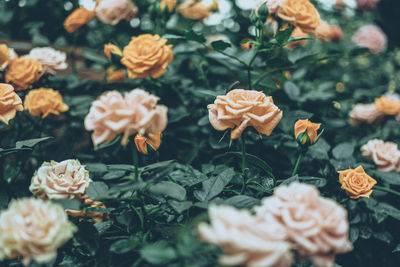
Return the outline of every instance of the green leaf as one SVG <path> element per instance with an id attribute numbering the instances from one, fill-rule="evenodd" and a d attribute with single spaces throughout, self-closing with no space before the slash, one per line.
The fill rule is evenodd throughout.
<path id="1" fill-rule="evenodd" d="M 345 142 L 347 143 L 342 143 L 333 148 L 332 153 L 335 158 L 338 159 L 350 158 L 353 155 L 355 147 L 353 143 L 351 143 Z"/>
<path id="2" fill-rule="evenodd" d="M 308 176 L 301 176 L 300 175 L 299 180 L 304 182 L 310 184 L 314 185 L 318 187 L 323 187 L 327 184 L 327 180 L 324 178 Z"/>
<path id="3" fill-rule="evenodd" d="M 229 205 L 233 206 L 240 209 L 245 209 L 243 208 L 249 209 L 255 206 L 260 204 L 260 200 L 250 196 L 243 195 L 239 195 L 230 198 L 226 200 L 226 204 Z"/>
<path id="4" fill-rule="evenodd" d="M 400 244 L 398 244 L 394 249 L 392 252 L 393 253 L 400 252 Z"/>
<path id="5" fill-rule="evenodd" d="M 80 210 L 80 208 L 81 202 L 79 200 L 75 199 L 56 199 L 58 200 L 53 200 L 53 202 L 60 204 L 64 209 L 79 210 Z"/>
<path id="6" fill-rule="evenodd" d="M 174 200 L 169 200 L 168 203 L 176 212 L 180 214 L 184 211 L 192 207 L 193 205 L 194 204 L 190 201 L 187 201 L 181 202 Z"/>
<path id="7" fill-rule="evenodd" d="M 87 163 L 86 162 L 85 167 L 89 172 L 98 173 L 104 173 L 108 171 L 106 165 L 101 163 Z"/>
<path id="8" fill-rule="evenodd" d="M 223 51 L 228 48 L 232 46 L 231 45 L 229 42 L 222 40 L 217 40 L 219 41 L 215 41 L 211 43 L 212 48 L 215 50 L 219 51 Z"/>
<path id="9" fill-rule="evenodd" d="M 93 200 L 98 200 L 107 197 L 108 193 L 108 185 L 103 182 L 91 182 L 87 191 L 87 194 L 89 198 Z"/>
<path id="10" fill-rule="evenodd" d="M 383 181 L 390 184 L 395 185 L 400 185 L 400 174 L 395 172 L 385 172 L 373 170 L 367 171 L 375 178 L 379 178 Z"/>
<path id="11" fill-rule="evenodd" d="M 150 187 L 149 191 L 154 194 L 166 196 L 182 201 L 186 198 L 186 190 L 180 185 L 176 183 L 167 181 L 168 182 L 161 182 Z"/>
<path id="12" fill-rule="evenodd" d="M 95 50 L 87 49 L 83 49 L 82 52 L 83 57 L 88 60 L 102 65 L 106 65 L 108 63 L 108 59 L 102 55 L 98 54 Z"/>
<path id="13" fill-rule="evenodd" d="M 293 25 L 289 24 L 289 27 L 287 29 L 278 32 L 275 38 L 277 42 L 281 45 L 283 45 L 290 37 L 294 29 Z"/>
<path id="14" fill-rule="evenodd" d="M 138 239 L 134 237 L 132 238 L 126 239 L 122 239 L 115 242 L 111 245 L 109 250 L 114 253 L 117 254 L 123 254 L 131 251 L 137 247 L 140 244 Z"/>
<path id="15" fill-rule="evenodd" d="M 226 185 L 230 182 L 235 174 L 233 167 L 225 170 L 218 175 L 211 178 L 203 182 L 203 189 L 201 190 L 197 190 L 194 192 L 194 196 L 200 201 L 208 201 L 210 200 L 221 193 Z"/>
<path id="16" fill-rule="evenodd" d="M 0 210 L 5 209 L 8 205 L 9 197 L 7 192 L 4 188 L 0 188 Z"/>
<path id="17" fill-rule="evenodd" d="M 31 148 L 40 143 L 53 138 L 54 137 L 44 137 L 42 138 L 30 139 L 16 142 L 16 148 L 19 149 L 23 148 L 24 147 Z"/>
<path id="18" fill-rule="evenodd" d="M 273 172 L 272 174 L 272 169 L 265 161 L 260 158 L 257 157 L 257 156 L 246 153 L 246 158 L 249 164 L 251 164 L 265 171 L 269 176 L 274 177 Z M 227 152 L 226 154 L 230 155 L 234 155 L 240 158 L 241 158 L 242 155 L 241 152 Z"/>
<path id="19" fill-rule="evenodd" d="M 355 57 L 356 56 L 363 55 L 369 52 L 370 50 L 369 48 L 365 47 L 357 47 L 353 49 L 349 52 L 349 56 Z"/>
<path id="20" fill-rule="evenodd" d="M 300 90 L 295 84 L 289 81 L 285 83 L 283 88 L 285 92 L 289 98 L 290 99 L 294 101 L 298 101 L 298 99 L 300 96 L 301 91 Z"/>
<path id="21" fill-rule="evenodd" d="M 161 241 L 156 243 L 155 243 L 144 246 L 140 251 L 140 254 L 143 259 L 149 263 L 155 265 L 160 265 L 165 264 L 173 260 L 177 257 L 176 251 L 171 247 L 165 241 Z"/>
<path id="22" fill-rule="evenodd" d="M 203 34 L 199 34 L 194 32 L 193 30 L 190 30 L 186 32 L 185 35 L 186 40 L 191 41 L 193 41 L 201 43 L 205 43 L 206 41 L 206 39 Z"/>
<path id="23" fill-rule="evenodd" d="M 118 170 L 120 171 L 113 171 L 106 174 L 101 178 L 104 180 L 111 180 L 118 179 L 122 177 L 126 174 L 126 171 Z"/>
<path id="24" fill-rule="evenodd" d="M 173 171 L 169 176 L 174 180 L 184 186 L 190 187 L 203 182 L 209 178 L 204 174 L 188 165 L 188 166 L 181 165 L 178 170 Z"/>

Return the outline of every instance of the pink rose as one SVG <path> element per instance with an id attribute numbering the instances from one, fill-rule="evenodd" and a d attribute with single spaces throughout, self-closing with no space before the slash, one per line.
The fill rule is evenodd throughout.
<path id="1" fill-rule="evenodd" d="M 352 41 L 359 46 L 369 48 L 371 52 L 376 54 L 381 52 L 386 49 L 387 42 L 387 38 L 383 31 L 378 27 L 374 25 L 365 25 L 357 30 L 354 34 L 352 38 Z"/>
<path id="2" fill-rule="evenodd" d="M 45 47 L 41 48 L 36 48 L 32 49 L 28 55 L 25 57 L 34 59 L 42 65 L 44 73 L 57 74 L 55 73 L 59 70 L 63 70 L 67 69 L 68 65 L 66 62 L 66 53 L 56 50 L 50 47 Z"/>
<path id="3" fill-rule="evenodd" d="M 358 104 L 351 110 L 349 114 L 350 118 L 349 123 L 356 126 L 362 122 L 365 122 L 370 124 L 372 123 L 379 118 L 383 116 L 383 113 L 377 109 L 376 105 L 374 103 L 370 104 Z"/>
<path id="4" fill-rule="evenodd" d="M 99 4 L 95 8 L 96 17 L 102 22 L 107 24 L 116 25 L 119 21 L 124 19 L 129 21 L 136 17 L 138 9 L 132 2 L 131 0 L 101 0 Z"/>
<path id="5" fill-rule="evenodd" d="M 383 140 L 373 139 L 366 144 L 361 147 L 362 155 L 372 160 L 377 166 L 378 170 L 387 172 L 391 171 L 395 171 L 400 172 L 400 152 L 396 143 L 390 142 L 384 142 Z"/>

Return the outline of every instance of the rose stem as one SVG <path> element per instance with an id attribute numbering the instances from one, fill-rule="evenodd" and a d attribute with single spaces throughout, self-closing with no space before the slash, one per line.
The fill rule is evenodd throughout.
<path id="1" fill-rule="evenodd" d="M 301 150 L 300 152 L 296 162 L 295 166 L 292 173 L 292 176 L 295 176 L 297 172 L 301 162 L 303 156 L 303 152 Z"/>
<path id="2" fill-rule="evenodd" d="M 135 167 L 135 179 L 138 179 L 139 177 L 139 162 L 138 151 L 134 142 L 132 141 L 131 143 L 133 159 L 133 163 Z"/>
<path id="3" fill-rule="evenodd" d="M 398 196 L 400 196 L 400 192 L 398 192 L 389 188 L 384 187 L 380 186 L 374 186 L 373 188 L 377 190 L 383 191 L 394 194 Z"/>
<path id="4" fill-rule="evenodd" d="M 241 189 L 241 193 L 242 195 L 244 191 L 246 186 L 246 154 L 245 139 L 243 133 L 240 139 L 241 141 L 241 150 L 242 164 L 242 168 L 243 184 Z"/>

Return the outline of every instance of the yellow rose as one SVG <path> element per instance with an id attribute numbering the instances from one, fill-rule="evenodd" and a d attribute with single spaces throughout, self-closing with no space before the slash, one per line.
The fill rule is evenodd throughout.
<path id="1" fill-rule="evenodd" d="M 308 136 L 310 140 L 310 143 L 313 144 L 315 143 L 318 136 L 318 134 L 317 132 L 321 125 L 320 123 L 313 123 L 311 122 L 307 119 L 303 120 L 299 120 L 296 122 L 294 127 L 295 131 L 295 135 L 296 139 L 302 133 L 306 131 Z M 304 139 L 304 143 L 302 139 L 300 143 L 305 144 L 306 140 L 306 139 L 302 138 Z"/>
<path id="2" fill-rule="evenodd" d="M 5 80 L 7 83 L 11 83 L 14 87 L 16 91 L 23 90 L 27 89 L 30 85 L 39 80 L 42 74 L 42 67 L 40 63 L 33 59 L 24 57 L 21 57 L 14 60 L 10 63 L 5 76 Z"/>
<path id="3" fill-rule="evenodd" d="M 384 95 L 379 98 L 375 99 L 375 104 L 378 110 L 382 112 L 387 115 L 395 115 L 399 113 L 400 113 L 400 102 L 399 102 Z"/>
<path id="4" fill-rule="evenodd" d="M 362 197 L 368 197 L 371 195 L 373 186 L 378 182 L 367 174 L 366 174 L 362 166 L 359 166 L 355 169 L 350 169 L 339 171 L 339 181 L 342 185 L 341 188 L 346 191 L 350 198 L 355 199 Z"/>
<path id="5" fill-rule="evenodd" d="M 177 0 L 162 0 L 160 4 L 160 8 L 163 12 L 165 9 L 166 8 L 168 8 L 168 12 L 171 13 L 172 13 L 176 6 L 177 2 Z"/>
<path id="6" fill-rule="evenodd" d="M 186 0 L 182 5 L 181 3 L 178 7 L 178 11 L 185 17 L 194 20 L 202 20 L 209 17 L 212 13 L 212 6 L 210 7 L 205 6 L 202 2 L 197 2 L 193 0 Z"/>
<path id="7" fill-rule="evenodd" d="M 64 28 L 69 32 L 73 32 L 75 31 L 82 26 L 86 24 L 92 19 L 95 17 L 95 12 L 87 9 L 83 7 L 82 7 L 75 10 L 68 16 L 64 22 Z"/>
<path id="8" fill-rule="evenodd" d="M 148 145 L 153 148 L 152 149 L 156 151 L 160 147 L 161 141 L 161 133 L 153 134 L 149 133 L 147 138 L 139 134 L 136 135 L 134 139 L 136 146 L 139 152 L 146 155 L 148 154 L 147 145 Z"/>
<path id="9" fill-rule="evenodd" d="M 9 49 L 6 44 L 0 44 L 0 66 L 9 61 L 10 59 L 10 53 Z"/>
<path id="10" fill-rule="evenodd" d="M 314 5 L 307 0 L 285 0 L 280 6 L 276 15 L 283 20 L 288 22 L 293 25 L 300 28 L 305 33 L 313 33 L 320 23 L 319 15 Z"/>
<path id="11" fill-rule="evenodd" d="M 150 76 L 153 78 L 158 78 L 165 74 L 168 63 L 173 60 L 172 45 L 166 45 L 168 39 L 162 39 L 159 35 L 143 34 L 136 37 L 133 37 L 129 44 L 123 49 L 123 56 L 120 62 L 127 67 L 128 74 L 129 78 L 143 78 Z"/>
<path id="12" fill-rule="evenodd" d="M 50 114 L 58 115 L 62 112 L 66 112 L 69 108 L 63 101 L 61 94 L 59 92 L 52 89 L 44 88 L 32 90 L 26 95 L 24 103 L 25 110 L 28 110 L 30 114 L 34 116 L 38 116 L 42 115 L 42 118 L 46 118 Z"/>
<path id="13" fill-rule="evenodd" d="M 112 83 L 117 83 L 124 82 L 126 77 L 124 69 L 116 70 L 112 67 L 109 67 L 106 72 L 107 76 L 107 82 Z"/>
<path id="14" fill-rule="evenodd" d="M 113 44 L 109 43 L 104 45 L 104 52 L 105 56 L 109 59 L 111 59 L 111 54 L 115 54 L 122 57 L 122 52 L 119 47 Z"/>
<path id="15" fill-rule="evenodd" d="M 253 90 L 234 89 L 226 95 L 217 97 L 213 104 L 208 105 L 209 115 L 209 120 L 211 124 L 216 130 L 221 131 L 225 130 L 229 128 L 233 128 L 231 135 L 231 139 L 236 139 L 240 137 L 247 126 L 253 126 L 257 131 L 265 135 L 269 136 L 282 118 L 282 111 L 276 106 L 274 104 L 272 97 L 267 97 L 264 93 Z"/>
<path id="16" fill-rule="evenodd" d="M 0 121 L 5 122 L 3 123 L 8 124 L 9 120 L 13 119 L 15 116 L 17 111 L 21 111 L 23 110 L 22 101 L 19 96 L 15 93 L 14 89 L 11 85 L 2 83 L 0 83 Z"/>

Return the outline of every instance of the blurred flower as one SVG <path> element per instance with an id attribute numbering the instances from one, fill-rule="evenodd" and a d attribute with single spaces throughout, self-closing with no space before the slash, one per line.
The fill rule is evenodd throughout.
<path id="1" fill-rule="evenodd" d="M 346 5 L 346 3 L 342 0 L 336 0 L 334 6 L 334 8 L 339 9 L 344 9 Z"/>
<path id="2" fill-rule="evenodd" d="M 86 195 L 86 191 L 91 181 L 89 173 L 81 163 L 77 160 L 65 160 L 61 162 L 52 161 L 50 162 L 44 162 L 38 170 L 37 170 L 32 178 L 29 190 L 36 196 L 44 200 L 49 199 L 68 199 L 70 198 L 81 199 Z"/>
<path id="3" fill-rule="evenodd" d="M 229 128 L 234 129 L 231 133 L 231 139 L 236 139 L 240 137 L 245 129 L 249 126 L 254 127 L 259 132 L 268 136 L 271 134 L 273 130 L 282 118 L 282 111 L 276 106 L 274 104 L 272 97 L 267 97 L 263 92 L 259 92 L 254 90 L 235 89 L 223 96 L 218 96 L 213 104 L 208 105 L 209 115 L 209 121 L 214 128 L 219 131 L 223 131 Z"/>
<path id="4" fill-rule="evenodd" d="M 198 227 L 199 237 L 202 241 L 216 245 L 222 248 L 225 254 L 219 258 L 219 262 L 224 265 L 237 265 L 253 267 L 259 266 L 270 267 L 288 267 L 292 265 L 293 261 L 293 257 L 290 252 L 290 244 L 284 241 L 286 237 L 286 231 L 282 226 L 276 223 L 268 223 L 251 215 L 248 211 L 243 210 L 241 211 L 229 206 L 210 206 L 209 211 L 211 225 L 204 223 L 200 223 Z"/>
<path id="5" fill-rule="evenodd" d="M 155 152 L 160 147 L 161 141 L 161 133 L 153 134 L 149 133 L 147 137 L 137 134 L 134 139 L 137 149 L 140 153 L 147 155 L 148 154 L 147 145 L 149 145 Z"/>
<path id="6" fill-rule="evenodd" d="M 121 142 L 123 146 L 127 145 L 131 135 L 138 133 L 143 135 L 152 133 L 155 134 L 161 132 L 166 128 L 167 122 L 167 107 L 161 105 L 157 105 L 158 98 L 140 89 L 134 89 L 123 97 L 118 91 L 109 91 L 102 94 L 97 100 L 93 102 L 88 115 L 85 119 L 85 128 L 89 131 L 94 131 L 92 135 L 92 139 L 95 146 L 105 142 L 113 140 L 118 134 L 124 134 Z"/>
<path id="7" fill-rule="evenodd" d="M 24 90 L 28 88 L 30 85 L 39 80 L 42 74 L 42 67 L 40 63 L 33 59 L 24 57 L 20 57 L 10 62 L 7 70 L 5 76 L 5 80 L 7 83 L 11 83 L 14 87 L 16 91 Z"/>
<path id="8" fill-rule="evenodd" d="M 342 185 L 341 188 L 348 194 L 351 199 L 357 199 L 361 197 L 368 197 L 371 195 L 373 186 L 378 182 L 367 174 L 366 174 L 362 166 L 359 166 L 355 169 L 350 169 L 339 171 L 339 181 Z"/>
<path id="9" fill-rule="evenodd" d="M 262 0 L 258 2 L 255 9 L 257 14 L 259 7 L 260 7 L 266 2 L 267 7 L 270 14 L 275 14 L 278 10 L 281 5 L 285 0 Z"/>
<path id="10" fill-rule="evenodd" d="M 273 196 L 262 199 L 262 206 L 256 208 L 256 217 L 263 218 L 271 224 L 280 224 L 285 228 L 289 239 L 301 257 L 306 257 L 311 259 L 315 265 L 320 267 L 333 266 L 335 254 L 344 253 L 348 252 L 352 250 L 352 246 L 348 239 L 349 227 L 346 210 L 333 200 L 321 197 L 318 191 L 314 186 L 294 182 L 289 185 L 282 185 L 276 188 Z"/>
<path id="11" fill-rule="evenodd" d="M 9 48 L 5 45 L 0 45 L 0 57 L 2 58 L 0 61 L 0 71 L 5 71 L 8 66 L 10 62 L 18 58 L 18 56 L 14 49 L 10 48 Z M 8 49 L 5 49 L 6 48 Z"/>
<path id="12" fill-rule="evenodd" d="M 125 71 L 124 69 L 115 70 L 113 67 L 109 67 L 106 72 L 107 76 L 107 82 L 112 83 L 117 83 L 124 82 L 126 78 Z"/>
<path id="13" fill-rule="evenodd" d="M 342 30 L 339 26 L 335 25 L 331 25 L 330 28 L 331 28 L 330 37 L 330 41 L 333 42 L 337 42 L 343 39 L 343 34 Z"/>
<path id="14" fill-rule="evenodd" d="M 57 249 L 66 243 L 78 229 L 69 221 L 65 212 L 61 205 L 55 204 L 49 201 L 44 201 L 32 198 L 26 199 L 12 200 L 7 210 L 0 212 L 0 260 L 7 259 L 13 259 L 22 256 L 24 265 L 27 266 L 33 258 L 37 263 L 46 263 L 56 258 L 57 254 Z"/>
<path id="15" fill-rule="evenodd" d="M 284 0 L 280 5 L 276 13 L 278 17 L 287 22 L 295 26 L 300 28 L 303 32 L 308 33 L 313 33 L 318 26 L 320 22 L 319 15 L 313 4 L 308 1 L 310 0 Z"/>
<path id="16" fill-rule="evenodd" d="M 166 7 L 167 8 L 169 13 L 172 13 L 175 8 L 177 4 L 177 0 L 161 0 L 160 7 L 161 10 L 164 11 Z"/>
<path id="17" fill-rule="evenodd" d="M 309 36 L 300 29 L 302 28 L 296 27 L 295 27 L 291 35 L 291 37 L 296 38 L 294 39 L 301 38 L 305 38 Z M 289 49 L 293 49 L 299 46 L 303 46 L 307 44 L 307 40 L 300 40 L 298 41 L 292 42 L 286 45 L 285 48 Z"/>
<path id="18" fill-rule="evenodd" d="M 158 78 L 165 74 L 168 63 L 173 60 L 172 45 L 166 45 L 168 40 L 159 37 L 159 35 L 143 34 L 136 37 L 133 37 L 129 44 L 123 49 L 123 56 L 120 62 L 127 67 L 129 78 L 143 78 L 150 76 L 153 78 Z"/>
<path id="19" fill-rule="evenodd" d="M 215 4 L 213 7 L 213 5 L 209 7 L 205 6 L 201 1 L 199 2 L 194 1 L 196 0 L 185 0 L 185 2 L 184 3 L 179 5 L 177 9 L 184 17 L 194 20 L 202 20 L 209 17 L 212 13 L 212 12 L 215 7 Z M 214 4 L 215 0 L 213 3 Z"/>
<path id="20" fill-rule="evenodd" d="M 378 110 L 387 115 L 395 115 L 399 113 L 400 113 L 400 101 L 397 100 L 386 95 L 384 95 L 379 98 L 376 98 L 375 100 L 375 104 Z"/>
<path id="21" fill-rule="evenodd" d="M 356 0 L 357 2 L 357 9 L 364 11 L 370 11 L 375 9 L 380 0 Z"/>
<path id="22" fill-rule="evenodd" d="M 121 49 L 117 46 L 113 44 L 109 43 L 104 45 L 104 54 L 110 61 L 112 54 L 123 57 L 121 56 L 123 55 Z"/>
<path id="23" fill-rule="evenodd" d="M 387 172 L 394 171 L 400 171 L 400 152 L 398 148 L 397 144 L 390 142 L 385 142 L 382 140 L 376 139 L 368 141 L 368 143 L 362 146 L 361 149 L 362 155 L 370 159 L 378 166 L 378 170 Z"/>
<path id="24" fill-rule="evenodd" d="M 79 210 L 73 210 L 67 209 L 66 212 L 69 216 L 74 217 L 86 217 L 84 216 L 91 218 L 95 223 L 104 221 L 109 219 L 109 216 L 107 214 L 100 212 L 87 212 Z M 99 208 L 106 209 L 106 207 L 102 202 L 98 201 L 94 201 L 88 198 L 84 199 L 84 204 L 89 206 L 89 208 Z"/>
<path id="25" fill-rule="evenodd" d="M 247 51 L 251 49 L 254 45 L 255 44 L 253 44 L 249 41 L 253 41 L 253 40 L 249 38 L 246 38 L 242 40 L 240 45 L 243 50 Z M 246 43 L 243 43 L 244 42 Z"/>
<path id="26" fill-rule="evenodd" d="M 342 32 L 340 27 L 338 26 L 329 25 L 326 21 L 322 20 L 321 20 L 319 25 L 316 29 L 314 33 L 314 34 L 318 40 L 325 42 L 339 41 L 343 36 Z"/>
<path id="27" fill-rule="evenodd" d="M 354 34 L 352 38 L 352 41 L 359 46 L 369 48 L 371 52 L 376 54 L 381 52 L 386 49 L 387 42 L 387 38 L 383 31 L 378 27 L 374 25 L 365 25 L 357 30 Z"/>
<path id="28" fill-rule="evenodd" d="M 0 121 L 6 124 L 8 124 L 9 120 L 13 119 L 16 115 L 17 110 L 18 111 L 22 111 L 23 109 L 22 101 L 20 97 L 15 93 L 13 86 L 4 83 L 0 83 Z"/>
<path id="29" fill-rule="evenodd" d="M 41 48 L 36 48 L 32 49 L 28 55 L 25 57 L 34 59 L 42 65 L 43 69 L 43 73 L 47 73 L 54 74 L 59 70 L 64 70 L 69 66 L 66 62 L 66 53 L 56 50 L 50 47 L 45 47 Z"/>
<path id="30" fill-rule="evenodd" d="M 95 9 L 96 17 L 102 22 L 107 24 L 116 25 L 120 20 L 124 20 L 129 21 L 136 17 L 138 9 L 131 0 L 101 0 L 98 4 Z"/>
<path id="31" fill-rule="evenodd" d="M 377 109 L 376 105 L 374 103 L 370 104 L 358 104 L 353 107 L 349 114 L 350 118 L 349 122 L 350 124 L 355 126 L 361 123 L 361 122 L 365 122 L 370 124 L 372 123 L 379 118 L 383 116 L 383 113 Z"/>
<path id="32" fill-rule="evenodd" d="M 306 132 L 309 138 L 311 144 L 314 144 L 317 140 L 318 135 L 317 131 L 318 131 L 321 125 L 321 123 L 315 123 L 311 122 L 307 119 L 303 120 L 298 120 L 295 124 L 294 128 L 296 140 L 298 138 L 300 134 Z M 307 140 L 306 136 L 305 135 L 301 141 L 300 139 L 300 144 L 305 144 Z"/>
<path id="33" fill-rule="evenodd" d="M 24 103 L 25 110 L 28 110 L 32 116 L 38 116 L 42 115 L 43 120 L 46 117 L 51 114 L 58 115 L 62 112 L 66 112 L 69 108 L 63 101 L 62 96 L 59 92 L 49 88 L 41 88 L 32 90 L 27 94 L 25 98 Z"/>
<path id="34" fill-rule="evenodd" d="M 72 12 L 66 19 L 64 22 L 64 28 L 70 33 L 75 31 L 82 26 L 86 24 L 92 19 L 95 17 L 95 12 L 87 9 L 83 7 L 80 7 Z"/>

